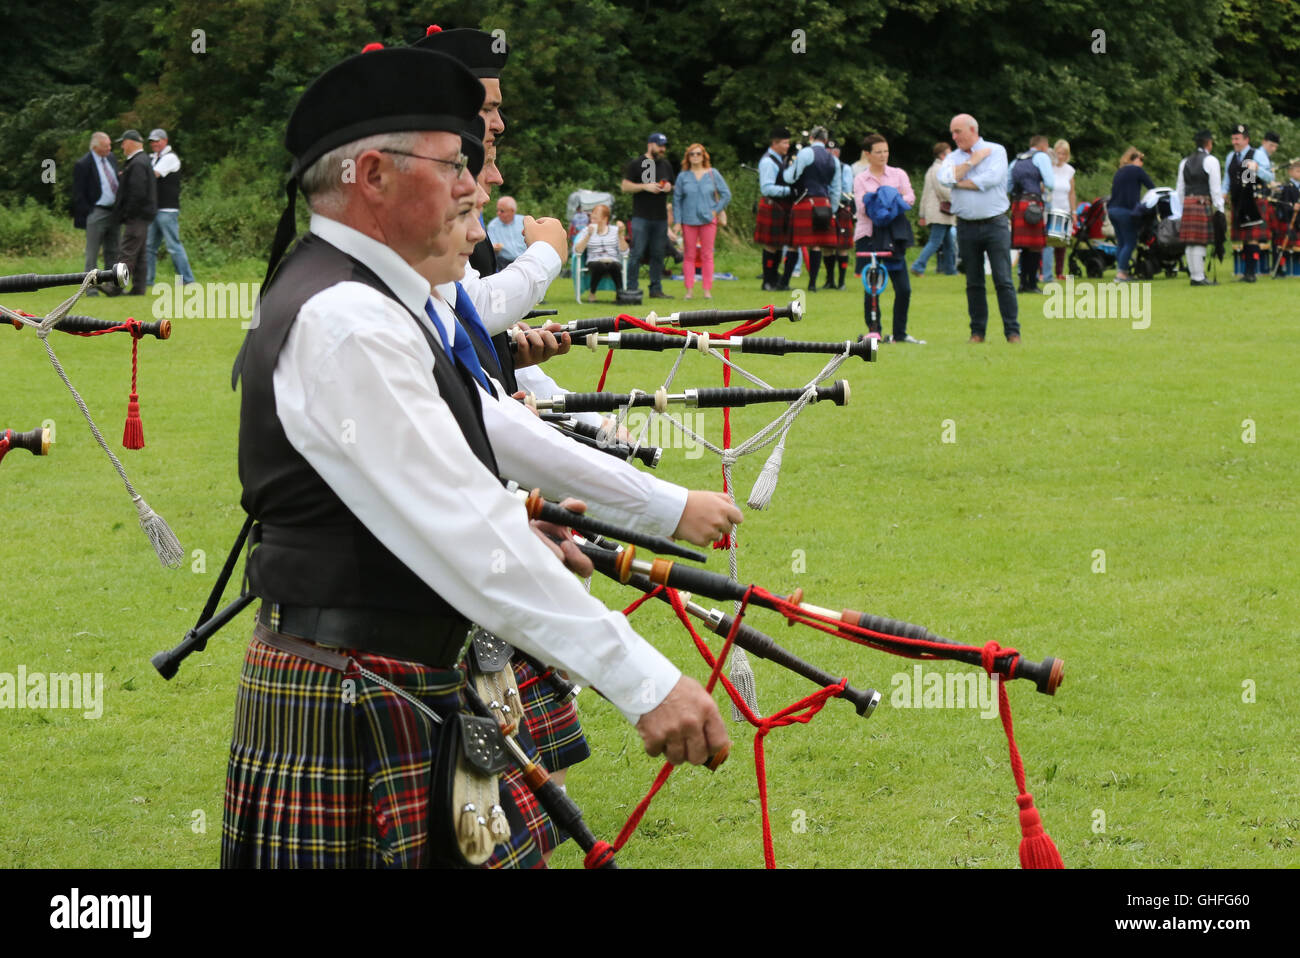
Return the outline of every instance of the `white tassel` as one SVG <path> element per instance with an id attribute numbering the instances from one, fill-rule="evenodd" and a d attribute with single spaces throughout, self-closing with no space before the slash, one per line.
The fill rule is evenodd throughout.
<path id="1" fill-rule="evenodd" d="M 133 498 L 137 511 L 141 528 L 145 532 L 161 562 L 165 567 L 178 568 L 182 564 L 185 554 L 177 538 L 164 519 L 155 513 L 140 496 L 136 494 Z"/>
<path id="2" fill-rule="evenodd" d="M 787 428 L 782 434 L 756 480 L 747 501 L 749 508 L 756 510 L 765 509 L 769 504 L 776 488 L 783 456 Z"/>
<path id="3" fill-rule="evenodd" d="M 745 703 L 756 716 L 761 716 L 757 702 L 755 677 L 747 656 L 743 650 L 738 647 L 733 647 L 731 655 L 730 681 Z M 745 717 L 733 701 L 732 706 L 733 721 L 740 722 L 745 721 Z"/>

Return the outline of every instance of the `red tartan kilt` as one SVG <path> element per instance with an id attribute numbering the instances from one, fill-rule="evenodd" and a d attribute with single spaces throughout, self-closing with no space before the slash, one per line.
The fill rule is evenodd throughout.
<path id="1" fill-rule="evenodd" d="M 1047 211 L 1044 204 L 1043 220 L 1033 226 L 1025 222 L 1024 215 L 1030 201 L 1025 198 L 1013 202 L 1011 209 L 1011 248 L 1031 251 L 1042 250 L 1046 244 L 1046 217 Z"/>
<path id="2" fill-rule="evenodd" d="M 1213 242 L 1212 207 L 1209 196 L 1187 196 L 1184 203 L 1179 232 L 1179 238 L 1184 244 L 1204 246 Z"/>
<path id="3" fill-rule="evenodd" d="M 1269 231 L 1266 223 L 1262 222 L 1251 226 L 1241 227 L 1234 224 L 1231 230 L 1231 241 L 1256 244 L 1269 242 Z"/>
<path id="4" fill-rule="evenodd" d="M 838 242 L 833 209 L 829 229 L 819 232 L 814 229 L 812 215 L 813 206 L 831 208 L 830 200 L 826 197 L 810 197 L 796 203 L 793 209 L 791 238 L 788 245 L 799 247 L 834 247 Z"/>
<path id="5" fill-rule="evenodd" d="M 762 197 L 759 203 L 754 234 L 754 243 L 769 249 L 779 249 L 790 244 L 791 232 L 791 213 L 792 201 L 788 199 Z"/>
<path id="6" fill-rule="evenodd" d="M 841 204 L 836 211 L 835 218 L 835 224 L 838 240 L 834 247 L 841 251 L 848 251 L 854 249 L 854 241 L 855 223 L 854 210 L 851 205 Z"/>

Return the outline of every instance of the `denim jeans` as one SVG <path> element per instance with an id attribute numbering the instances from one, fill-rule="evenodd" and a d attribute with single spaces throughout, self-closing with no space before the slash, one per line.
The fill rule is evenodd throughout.
<path id="1" fill-rule="evenodd" d="M 1118 271 L 1127 273 L 1129 269 L 1129 262 L 1137 243 L 1138 227 L 1136 210 L 1109 206 L 1108 213 L 1116 234 Z"/>
<path id="2" fill-rule="evenodd" d="M 147 272 L 146 285 L 153 285 L 155 277 L 157 252 L 161 242 L 165 242 L 175 270 L 185 284 L 196 282 L 184 248 L 179 237 L 179 211 L 159 211 L 150 225 L 147 242 Z"/>
<path id="3" fill-rule="evenodd" d="M 663 263 L 667 250 L 667 220 L 651 220 L 633 216 L 631 223 L 632 239 L 628 270 L 628 288 L 633 291 L 639 289 L 639 272 L 640 266 L 648 251 L 650 275 L 649 288 L 651 293 L 662 292 Z"/>
<path id="4" fill-rule="evenodd" d="M 941 224 L 929 224 L 929 239 L 911 269 L 918 274 L 922 274 L 931 255 L 938 251 L 937 269 L 941 274 L 952 275 L 956 273 L 956 244 L 955 227 Z"/>
<path id="5" fill-rule="evenodd" d="M 965 271 L 968 311 L 972 335 L 984 336 L 987 328 L 988 312 L 984 267 L 984 254 L 988 254 L 998 305 L 1006 336 L 1019 335 L 1018 302 L 1012 279 L 1010 256 L 1010 222 L 1005 216 L 999 216 L 980 221 L 957 220 L 957 241 Z"/>

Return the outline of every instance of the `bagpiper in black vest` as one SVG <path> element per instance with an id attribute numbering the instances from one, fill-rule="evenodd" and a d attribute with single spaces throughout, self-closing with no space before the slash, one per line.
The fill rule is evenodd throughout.
<path id="1" fill-rule="evenodd" d="M 1258 225 L 1263 222 L 1255 197 L 1255 187 L 1258 182 L 1254 171 L 1249 170 L 1241 160 L 1239 152 L 1234 151 L 1228 166 L 1229 193 L 1233 209 L 1233 221 L 1238 228 Z M 1249 151 L 1248 158 L 1253 158 L 1253 149 Z"/>
<path id="2" fill-rule="evenodd" d="M 1016 196 L 1032 196 L 1041 198 L 1043 186 L 1043 180 L 1041 172 L 1033 161 L 1035 150 L 1029 150 L 1017 156 L 1012 166 L 1012 186 L 1011 195 Z"/>
<path id="3" fill-rule="evenodd" d="M 469 625 L 457 612 L 377 540 L 290 443 L 277 416 L 273 377 L 276 361 L 303 304 L 316 293 L 342 282 L 360 282 L 396 300 L 395 296 L 369 268 L 314 234 L 308 234 L 280 265 L 260 305 L 258 325 L 249 331 L 243 358 L 238 467 L 243 488 L 242 508 L 261 525 L 260 542 L 246 563 L 251 592 L 268 601 L 295 606 L 367 608 L 435 615 Z M 475 455 L 495 476 L 499 472 L 483 423 L 478 386 L 468 371 L 446 354 L 435 336 L 412 315 L 434 354 L 433 375 L 439 391 Z"/>

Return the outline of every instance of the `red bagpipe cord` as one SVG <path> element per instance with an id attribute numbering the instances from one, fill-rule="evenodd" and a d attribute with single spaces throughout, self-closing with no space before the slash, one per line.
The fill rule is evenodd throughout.
<path id="1" fill-rule="evenodd" d="M 131 388 L 128 403 L 128 412 L 124 427 L 123 446 L 128 449 L 140 449 L 145 447 L 137 387 L 138 363 L 138 343 L 143 335 L 143 323 L 133 318 L 128 318 L 118 325 L 104 329 L 72 333 L 76 335 L 87 337 L 98 336 L 121 331 L 128 331 L 132 337 L 132 365 Z"/>
<path id="2" fill-rule="evenodd" d="M 925 650 L 950 651 L 956 648 L 980 653 L 983 666 L 990 675 L 995 674 L 997 657 L 1020 654 L 1013 648 L 1003 648 L 994 640 L 979 648 L 888 635 L 811 612 L 765 590 L 751 586 L 749 594 L 758 594 L 778 608 L 792 625 L 797 622 L 841 638 L 904 657 L 929 660 L 946 657 Z M 1014 737 L 1009 699 L 1005 680 L 998 683 L 999 712 L 1008 743 L 1012 770 L 1018 790 L 1017 802 L 1019 806 L 1022 838 L 1019 848 L 1019 855 L 1022 868 L 1064 868 L 1064 864 L 1054 843 L 1043 827 L 1031 793 L 1026 790 L 1024 767 Z M 874 638 L 909 646 L 917 651 L 910 653 L 875 642 Z M 1015 678 L 1013 665 L 1007 678 Z"/>
<path id="3" fill-rule="evenodd" d="M 660 586 L 630 604 L 623 614 L 629 615 L 647 600 L 665 591 L 676 614 L 691 636 L 698 650 L 712 670 L 705 688 L 710 694 L 720 680 L 732 701 L 750 724 L 758 730 L 754 740 L 755 768 L 761 811 L 765 868 L 776 868 L 770 821 L 765 756 L 763 741 L 772 729 L 798 723 L 807 724 L 824 706 L 827 700 L 843 691 L 847 683 L 845 678 L 806 697 L 767 717 L 759 717 L 752 712 L 727 677 L 721 673 L 755 587 L 750 586 L 716 660 L 694 627 L 677 590 Z M 653 799 L 676 768 L 666 762 L 657 775 L 648 792 L 635 808 L 612 845 L 600 840 L 584 858 L 584 868 L 597 868 L 606 862 L 628 841 L 639 825 Z"/>

